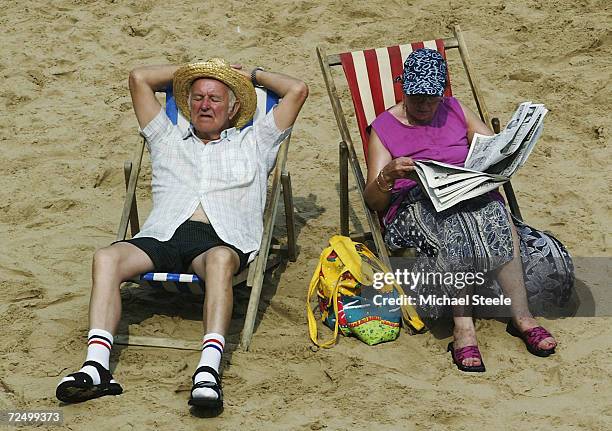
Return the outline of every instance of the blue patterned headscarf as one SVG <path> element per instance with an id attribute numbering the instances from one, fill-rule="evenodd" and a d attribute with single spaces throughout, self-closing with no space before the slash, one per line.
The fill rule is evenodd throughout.
<path id="1" fill-rule="evenodd" d="M 404 63 L 404 68 L 402 76 L 402 82 L 403 92 L 407 95 L 421 95 L 442 96 L 446 86 L 446 82 L 447 66 L 441 54 L 435 50 L 425 48 L 421 48 L 412 52 L 406 59 Z"/>

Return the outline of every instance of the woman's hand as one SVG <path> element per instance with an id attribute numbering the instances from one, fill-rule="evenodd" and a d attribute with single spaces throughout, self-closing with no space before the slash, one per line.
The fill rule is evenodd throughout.
<path id="1" fill-rule="evenodd" d="M 415 170 L 414 165 L 414 161 L 409 157 L 400 157 L 395 159 L 394 159 L 382 168 L 380 172 L 382 176 L 386 183 L 391 184 L 397 179 L 406 178 Z"/>

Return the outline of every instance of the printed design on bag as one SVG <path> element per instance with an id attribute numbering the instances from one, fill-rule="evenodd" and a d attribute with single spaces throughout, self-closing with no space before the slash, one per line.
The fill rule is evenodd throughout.
<path id="1" fill-rule="evenodd" d="M 348 326 L 344 309 L 344 305 L 340 299 L 338 299 L 338 322 L 341 327 L 345 327 Z"/>
<path id="2" fill-rule="evenodd" d="M 377 321 L 381 324 L 393 327 L 400 327 L 400 323 L 398 322 L 394 322 L 382 319 L 378 316 L 368 316 L 354 322 L 349 323 L 348 326 L 350 328 L 354 328 L 356 327 L 364 324 L 371 321 Z"/>
<path id="3" fill-rule="evenodd" d="M 337 260 L 337 256 L 336 252 L 332 250 L 332 252 L 326 257 L 327 261 L 331 262 L 335 262 Z"/>

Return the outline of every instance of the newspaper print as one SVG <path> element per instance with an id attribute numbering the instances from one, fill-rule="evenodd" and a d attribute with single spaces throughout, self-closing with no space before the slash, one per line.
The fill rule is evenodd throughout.
<path id="1" fill-rule="evenodd" d="M 491 136 L 486 136 L 478 134 L 474 135 L 465 163 L 465 167 L 484 172 L 490 166 L 503 158 L 502 150 L 506 144 L 513 141 L 521 125 L 527 116 L 529 107 L 532 102 L 525 102 L 520 104 L 507 126 L 499 134 Z"/>
<path id="2" fill-rule="evenodd" d="M 442 211 L 460 202 L 494 190 L 505 183 L 524 164 L 531 153 L 543 129 L 543 120 L 548 111 L 542 104 L 534 104 L 530 102 L 524 102 L 519 105 L 512 118 L 504 130 L 495 136 L 486 136 L 475 134 L 466 161 L 466 167 L 460 167 L 436 161 L 415 161 L 415 169 L 424 190 L 428 195 L 437 211 Z"/>
<path id="3" fill-rule="evenodd" d="M 511 176 L 521 167 L 522 167 L 531 153 L 538 139 L 542 132 L 543 124 L 540 122 L 534 125 L 527 135 L 524 145 L 522 145 L 510 160 L 511 161 L 507 168 L 499 172 L 501 174 L 507 176 Z M 544 116 L 547 111 L 543 113 L 542 118 Z"/>
<path id="4" fill-rule="evenodd" d="M 492 166 L 488 167 L 486 171 L 490 173 L 498 173 L 509 177 L 513 175 L 519 167 L 523 165 L 534 147 L 540 135 L 542 128 L 542 123 L 544 115 L 548 112 L 545 108 L 540 107 L 527 125 L 529 128 L 523 126 L 515 138 L 519 143 L 515 152 L 499 162 Z"/>

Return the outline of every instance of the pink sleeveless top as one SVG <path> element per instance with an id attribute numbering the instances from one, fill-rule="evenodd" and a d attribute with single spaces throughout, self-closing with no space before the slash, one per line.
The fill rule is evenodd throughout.
<path id="1" fill-rule="evenodd" d="M 371 124 L 376 133 L 393 158 L 408 156 L 415 160 L 434 160 L 459 166 L 463 166 L 469 150 L 467 135 L 467 125 L 463 111 L 458 101 L 453 97 L 444 97 L 441 102 L 430 124 L 414 126 L 405 125 L 387 111 L 380 114 Z M 400 179 L 395 181 L 393 190 L 394 194 L 401 192 L 403 194 L 417 185 L 415 181 L 408 179 Z M 394 199 L 385 217 L 385 222 L 392 220 L 402 199 Z"/>

